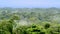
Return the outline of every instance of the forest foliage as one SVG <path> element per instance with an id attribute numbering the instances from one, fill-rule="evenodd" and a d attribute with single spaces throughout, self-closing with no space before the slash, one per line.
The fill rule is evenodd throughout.
<path id="1" fill-rule="evenodd" d="M 56 8 L 52 7 L 54 8 L 0 8 L 0 34 L 60 34 L 60 8 Z"/>

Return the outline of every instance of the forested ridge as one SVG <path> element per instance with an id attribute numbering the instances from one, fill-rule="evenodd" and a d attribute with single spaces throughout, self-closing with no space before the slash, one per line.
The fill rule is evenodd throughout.
<path id="1" fill-rule="evenodd" d="M 0 34 L 60 34 L 60 8 L 57 8 L 54 7 L 50 8 L 0 8 Z"/>

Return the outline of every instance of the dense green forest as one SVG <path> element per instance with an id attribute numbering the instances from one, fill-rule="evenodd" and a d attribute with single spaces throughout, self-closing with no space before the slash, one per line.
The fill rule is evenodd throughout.
<path id="1" fill-rule="evenodd" d="M 60 8 L 57 8 L 54 7 L 50 8 L 0 8 L 0 34 L 60 34 Z"/>

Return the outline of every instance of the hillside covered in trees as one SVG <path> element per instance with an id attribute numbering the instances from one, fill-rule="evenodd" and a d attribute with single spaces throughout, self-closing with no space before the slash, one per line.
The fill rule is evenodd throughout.
<path id="1" fill-rule="evenodd" d="M 0 34 L 60 34 L 60 8 L 57 8 L 54 7 L 50 8 L 0 8 Z"/>

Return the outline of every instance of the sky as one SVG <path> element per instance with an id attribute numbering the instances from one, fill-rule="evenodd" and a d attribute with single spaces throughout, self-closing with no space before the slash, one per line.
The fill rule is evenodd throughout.
<path id="1" fill-rule="evenodd" d="M 55 7 L 60 8 L 60 0 L 0 0 L 0 8 L 3 7 L 7 7 L 20 8 L 44 8 Z"/>

